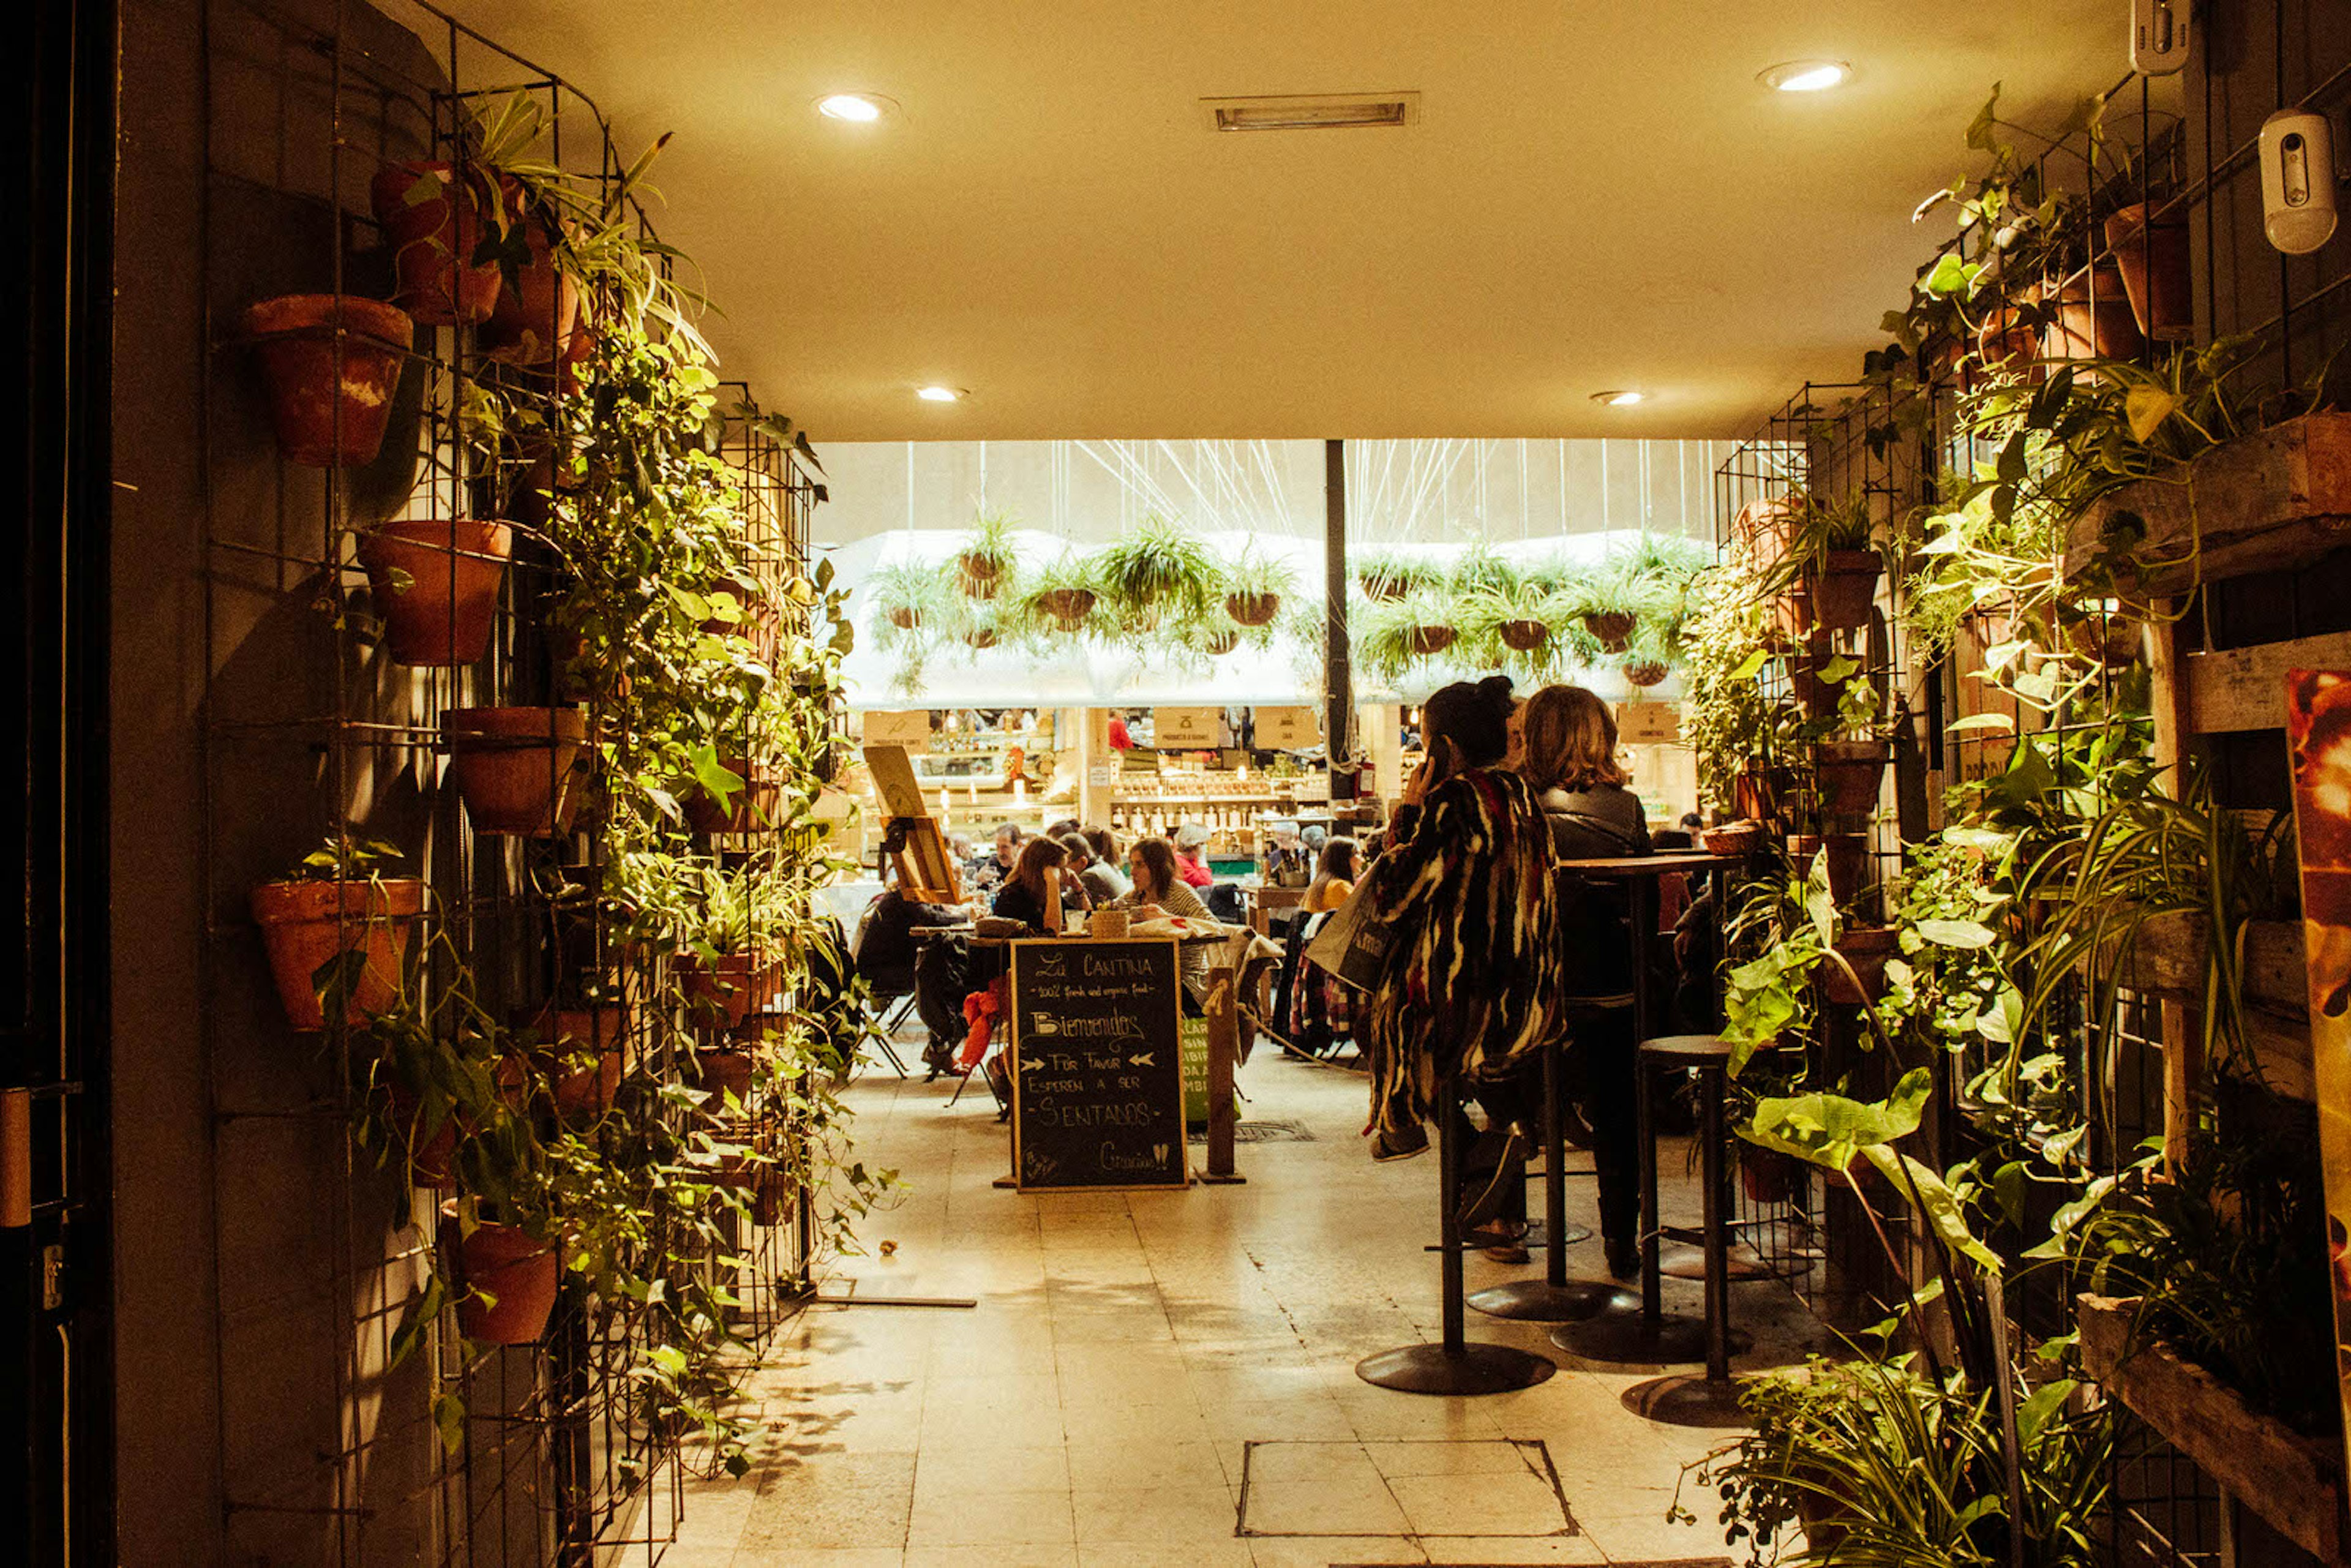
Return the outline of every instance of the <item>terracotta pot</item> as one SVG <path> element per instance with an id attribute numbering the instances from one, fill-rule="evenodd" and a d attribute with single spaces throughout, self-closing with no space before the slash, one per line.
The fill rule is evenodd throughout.
<path id="1" fill-rule="evenodd" d="M 1417 657 L 1430 657 L 1443 653 L 1452 645 L 1458 635 L 1457 628 L 1443 624 L 1412 626 L 1405 631 L 1405 642 L 1409 653 Z"/>
<path id="2" fill-rule="evenodd" d="M 1227 595 L 1225 602 L 1228 615 L 1239 625 L 1255 628 L 1270 625 L 1277 615 L 1280 603 L 1280 595 L 1270 592 L 1234 593 Z"/>
<path id="3" fill-rule="evenodd" d="M 2105 220 L 2105 235 L 2114 266 L 2119 271 L 2137 326 L 2143 335 L 2159 340 L 2178 340 L 2193 337 L 2193 306 L 2190 242 L 2188 220 L 2183 211 L 2166 212 L 2148 223 L 2149 204 L 2142 202 L 2117 210 Z"/>
<path id="4" fill-rule="evenodd" d="M 1787 774 L 1784 768 L 1750 767 L 1735 779 L 1734 800 L 1738 816 L 1744 821 L 1765 822 L 1778 818 L 1782 796 L 1787 786 Z"/>
<path id="5" fill-rule="evenodd" d="M 392 1124 L 399 1129 L 406 1152 L 409 1180 L 413 1187 L 447 1191 L 455 1186 L 454 1162 L 459 1129 L 458 1117 L 454 1113 L 444 1115 L 439 1126 L 428 1137 L 423 1134 L 423 1107 L 418 1098 L 401 1084 L 392 1083 L 388 1092 Z"/>
<path id="6" fill-rule="evenodd" d="M 559 1113 L 600 1113 L 611 1108 L 625 1072 L 631 1036 L 631 1011 L 624 1006 L 559 1008 L 550 1006 L 536 1011 L 527 1026 L 539 1039 L 538 1061 L 548 1078 L 550 1098 Z M 583 1061 L 592 1052 L 593 1062 Z"/>
<path id="7" fill-rule="evenodd" d="M 714 1110 L 724 1106 L 725 1096 L 731 1093 L 738 1103 L 747 1108 L 751 1102 L 757 1058 L 752 1051 L 734 1048 L 698 1050 L 695 1052 L 698 1082 L 709 1097 L 706 1103 Z"/>
<path id="8" fill-rule="evenodd" d="M 2055 316 L 2043 329 L 2041 348 L 2047 360 L 2128 359 L 2137 355 L 2143 344 L 2119 269 L 2102 263 L 2094 272 L 2071 280 L 2053 291 Z"/>
<path id="9" fill-rule="evenodd" d="M 487 650 L 497 598 L 512 548 L 512 531 L 504 522 L 417 518 L 386 523 L 360 537 L 357 554 L 369 578 L 373 602 L 385 625 L 386 645 L 394 663 L 430 667 L 465 666 L 479 662 Z"/>
<path id="10" fill-rule="evenodd" d="M 1849 631 L 1867 625 L 1884 565 L 1880 557 L 1871 550 L 1834 550 L 1827 552 L 1814 587 L 1814 613 L 1823 631 Z"/>
<path id="11" fill-rule="evenodd" d="M 695 831 L 706 834 L 762 831 L 773 825 L 780 799 L 780 781 L 761 766 L 739 757 L 721 758 L 726 770 L 746 780 L 744 787 L 734 793 L 730 809 L 722 810 L 716 798 L 697 787 L 684 795 L 684 805 L 688 824 Z"/>
<path id="12" fill-rule="evenodd" d="M 554 1304 L 560 1276 L 560 1258 L 555 1248 L 515 1226 L 484 1222 L 459 1243 L 462 1280 L 466 1289 L 458 1304 L 459 1326 L 466 1338 L 486 1343 L 513 1345 L 536 1343 L 543 1335 Z M 443 1205 L 444 1222 L 454 1226 L 457 1220 L 455 1202 Z"/>
<path id="13" fill-rule="evenodd" d="M 714 589 L 713 598 L 722 594 L 732 599 L 737 608 L 737 618 L 731 622 L 715 614 L 699 624 L 702 631 L 715 636 L 735 636 L 749 643 L 762 662 L 774 664 L 781 636 L 780 617 L 758 581 L 748 578 L 729 578 L 721 580 Z"/>
<path id="14" fill-rule="evenodd" d="M 482 238 L 481 201 L 475 183 L 460 179 L 454 165 L 446 162 L 410 162 L 384 164 L 371 180 L 371 204 L 393 256 L 397 283 L 393 301 L 420 322 L 438 326 L 478 323 L 489 318 L 499 298 L 501 277 L 497 264 L 472 265 Z"/>
<path id="15" fill-rule="evenodd" d="M 1506 647 L 1522 653 L 1537 651 L 1546 644 L 1550 637 L 1550 628 L 1541 622 L 1523 619 L 1503 621 L 1498 628 L 1498 635 Z"/>
<path id="16" fill-rule="evenodd" d="M 744 1155 L 722 1155 L 715 1181 L 716 1185 L 747 1192 L 752 1224 L 769 1228 L 782 1223 L 794 1190 L 789 1174 L 773 1164 L 771 1151 L 767 1161 L 757 1162 Z"/>
<path id="17" fill-rule="evenodd" d="M 1879 740 L 1823 742 L 1815 748 L 1814 773 L 1822 811 L 1841 816 L 1866 815 L 1876 808 L 1888 756 L 1886 744 Z"/>
<path id="18" fill-rule="evenodd" d="M 1599 641 L 1603 653 L 1619 655 L 1627 651 L 1636 624 L 1635 615 L 1621 612 L 1604 612 L 1584 614 L 1583 621 L 1587 631 Z"/>
<path id="19" fill-rule="evenodd" d="M 452 773 L 475 833 L 494 835 L 550 837 L 569 831 L 582 792 L 574 773 L 586 735 L 585 716 L 577 708 L 508 707 L 451 709 L 443 716 L 444 737 L 452 755 Z"/>
<path id="20" fill-rule="evenodd" d="M 526 221 L 526 237 L 532 261 L 517 269 L 512 284 L 500 291 L 494 311 L 478 330 L 477 343 L 492 359 L 529 368 L 559 360 L 570 364 L 580 302 L 574 280 L 556 264 L 544 224 L 534 219 Z"/>
<path id="21" fill-rule="evenodd" d="M 1823 964 L 1820 969 L 1829 1000 L 1846 1005 L 1872 1005 L 1883 992 L 1886 963 L 1898 953 L 1898 933 L 1891 927 L 1849 927 L 1837 938 L 1836 950 L 1851 965 L 1862 986 L 1858 992 L 1842 968 L 1834 964 Z"/>
<path id="22" fill-rule="evenodd" d="M 753 954 L 726 954 L 717 958 L 714 964 L 705 964 L 690 954 L 674 960 L 687 999 L 696 1005 L 696 1011 L 720 1019 L 728 1030 L 740 1026 L 751 1011 L 763 1006 L 778 988 L 776 966 Z"/>
<path id="23" fill-rule="evenodd" d="M 1000 563 L 979 552 L 965 552 L 957 559 L 958 572 L 963 591 L 969 598 L 984 601 L 993 601 L 1002 581 L 1003 570 Z"/>
<path id="24" fill-rule="evenodd" d="M 1827 854 L 1827 873 L 1832 896 L 1840 905 L 1848 904 L 1861 889 L 1867 863 L 1867 839 L 1864 833 L 1834 833 L 1823 835 L 1793 835 L 1789 841 L 1790 856 L 1798 873 L 1805 873 L 1825 847 Z"/>
<path id="25" fill-rule="evenodd" d="M 273 883 L 255 886 L 249 896 L 251 912 L 260 929 L 280 1000 L 290 1024 L 298 1030 L 314 1031 L 325 1029 L 324 1010 L 314 978 L 319 970 L 341 955 L 365 948 L 365 964 L 346 995 L 345 1022 L 355 1026 L 389 1009 L 398 998 L 410 932 L 423 911 L 424 883 L 413 878 L 378 881 Z"/>
<path id="26" fill-rule="evenodd" d="M 243 330 L 258 340 L 256 350 L 268 391 L 277 442 L 287 461 L 312 466 L 360 466 L 373 461 L 381 450 L 393 399 L 413 340 L 413 322 L 405 313 L 389 305 L 351 296 L 293 295 L 260 301 L 244 313 Z"/>
<path id="27" fill-rule="evenodd" d="M 2066 622 L 2063 631 L 2069 649 L 2083 660 L 2109 668 L 2128 668 L 2143 657 L 2142 624 L 2125 615 L 2104 617 L 2085 617 Z"/>
<path id="28" fill-rule="evenodd" d="M 1840 688 L 1820 678 L 1814 671 L 1831 656 L 1815 650 L 1810 653 L 1792 656 L 1789 659 L 1788 671 L 1791 688 L 1808 718 L 1817 721 L 1832 718 L 1837 711 L 1840 700 Z"/>
<path id="29" fill-rule="evenodd" d="M 1750 1201 L 1758 1204 L 1782 1204 L 1789 1201 L 1796 1194 L 1802 1180 L 1802 1164 L 1781 1151 L 1763 1148 L 1741 1142 L 1738 1150 L 1741 1187 Z"/>
<path id="30" fill-rule="evenodd" d="M 1792 548 L 1801 523 L 1798 510 L 1784 498 L 1758 497 L 1744 503 L 1733 524 L 1734 543 L 1753 575 L 1765 575 L 1781 564 Z"/>
<path id="31" fill-rule="evenodd" d="M 1813 598 L 1811 582 L 1799 582 L 1771 601 L 1772 629 L 1783 644 L 1795 645 L 1812 642 L 1816 629 Z"/>
<path id="32" fill-rule="evenodd" d="M 1092 612 L 1097 601 L 1094 592 L 1082 589 L 1052 590 L 1040 596 L 1039 601 L 1050 615 L 1057 621 L 1064 631 L 1074 631 Z"/>
<path id="33" fill-rule="evenodd" d="M 1990 311 L 1977 331 L 1976 356 L 1986 367 L 2000 368 L 2017 361 L 2032 361 L 2038 358 L 2042 341 L 2040 332 L 2027 320 L 2021 308 L 2002 305 Z"/>

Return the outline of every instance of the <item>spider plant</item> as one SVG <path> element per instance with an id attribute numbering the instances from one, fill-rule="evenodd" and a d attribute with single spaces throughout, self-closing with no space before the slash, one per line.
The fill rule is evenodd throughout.
<path id="1" fill-rule="evenodd" d="M 1356 581 L 1367 598 L 1381 601 L 1395 601 L 1416 591 L 1434 588 L 1443 581 L 1445 574 L 1435 563 L 1420 557 L 1389 549 L 1352 556 L 1350 562 Z"/>
<path id="2" fill-rule="evenodd" d="M 1482 541 L 1468 548 L 1456 561 L 1447 577 L 1447 588 L 1459 600 L 1485 591 L 1507 592 L 1522 581 L 1523 572 Z"/>
<path id="3" fill-rule="evenodd" d="M 1299 573 L 1286 558 L 1259 551 L 1253 543 L 1246 545 L 1226 571 L 1224 609 L 1233 622 L 1243 627 L 1265 629 L 1272 623 L 1285 600 L 1294 598 L 1299 592 Z"/>
<path id="4" fill-rule="evenodd" d="M 1352 643 L 1366 672 L 1380 680 L 1397 682 L 1416 666 L 1449 653 L 1458 634 L 1447 598 L 1434 589 L 1420 589 L 1398 600 L 1374 602 L 1362 610 Z"/>
<path id="5" fill-rule="evenodd" d="M 1101 594 L 1121 630 L 1150 633 L 1165 623 L 1204 619 L 1224 588 L 1224 573 L 1205 547 L 1177 522 L 1152 514 L 1096 558 Z"/>
<path id="6" fill-rule="evenodd" d="M 1014 587 L 1017 570 L 1017 557 L 1013 535 L 1019 518 L 1010 510 L 979 510 L 973 528 L 962 538 L 956 562 L 961 587 L 969 599 L 991 601 Z"/>
<path id="7" fill-rule="evenodd" d="M 1562 594 L 1565 611 L 1580 618 L 1604 653 L 1620 655 L 1629 648 L 1633 635 L 1643 620 L 1662 612 L 1673 602 L 1673 597 L 1653 571 L 1645 570 L 1638 552 L 1619 550 L 1575 580 Z"/>
<path id="8" fill-rule="evenodd" d="M 880 645 L 886 649 L 903 645 L 910 640 L 935 641 L 950 608 L 936 569 L 925 563 L 907 561 L 884 567 L 868 580 L 868 591 L 876 613 L 874 628 Z"/>
<path id="9" fill-rule="evenodd" d="M 1097 558 L 1071 549 L 1029 576 L 1017 604 L 1019 610 L 1047 632 L 1062 635 L 1086 635 L 1102 629 L 1102 580 Z"/>

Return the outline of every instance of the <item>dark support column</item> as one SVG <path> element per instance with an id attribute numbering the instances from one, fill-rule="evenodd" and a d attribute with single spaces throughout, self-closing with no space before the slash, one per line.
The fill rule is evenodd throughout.
<path id="1" fill-rule="evenodd" d="M 1343 440 L 1325 441 L 1326 548 L 1326 753 L 1330 765 L 1332 799 L 1335 801 L 1355 799 L 1360 792 L 1353 768 L 1353 753 L 1347 742 L 1353 714 L 1351 657 L 1346 612 L 1349 582 L 1346 534 L 1346 487 Z"/>

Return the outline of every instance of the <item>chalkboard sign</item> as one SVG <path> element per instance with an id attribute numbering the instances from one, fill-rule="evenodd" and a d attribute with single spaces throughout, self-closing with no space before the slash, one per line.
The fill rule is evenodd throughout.
<path id="1" fill-rule="evenodd" d="M 1181 1060 L 1178 946 L 1175 941 L 1033 940 L 1011 944 L 1011 1018 L 1016 1057 L 1012 1116 L 1015 1177 L 1020 1190 L 1185 1186 L 1188 1180 Z"/>

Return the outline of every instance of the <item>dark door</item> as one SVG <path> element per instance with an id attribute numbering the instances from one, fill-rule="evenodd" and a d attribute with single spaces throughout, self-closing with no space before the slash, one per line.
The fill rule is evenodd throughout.
<path id="1" fill-rule="evenodd" d="M 11 781 L 0 793 L 0 819 L 22 876 L 0 919 L 0 1560 L 48 1564 L 112 1563 L 105 1050 L 108 1021 L 106 706 L 111 227 L 117 7 L 110 0 L 32 0 L 11 30 L 5 55 L 6 189 L 0 196 L 14 237 L 4 246 L 6 390 L 0 397 L 1 475 L 16 497 L 0 528 L 7 560 L 0 589 L 0 755 Z"/>

